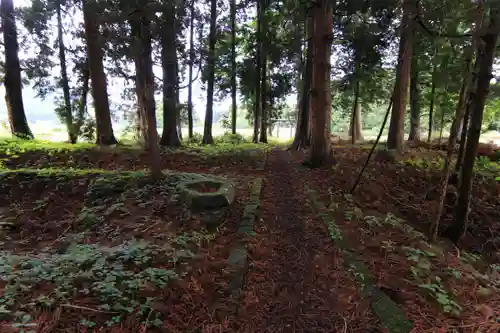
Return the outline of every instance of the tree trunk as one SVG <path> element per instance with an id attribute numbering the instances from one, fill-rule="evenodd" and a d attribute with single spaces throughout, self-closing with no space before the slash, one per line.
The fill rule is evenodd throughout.
<path id="1" fill-rule="evenodd" d="M 34 137 L 30 129 L 27 121 L 23 103 L 22 92 L 22 86 L 20 62 L 18 54 L 19 49 L 15 19 L 13 1 L 11 0 L 2 0 L 0 5 L 2 26 L 3 30 L 5 53 L 5 73 L 4 84 L 6 92 L 5 96 L 11 132 L 14 136 L 25 139 L 33 139 Z"/>
<path id="2" fill-rule="evenodd" d="M 214 90 L 215 68 L 215 55 L 216 33 L 216 26 L 217 4 L 217 0 L 211 0 L 210 29 L 209 41 L 208 64 L 207 62 L 208 70 L 207 99 L 207 103 L 205 119 L 203 141 L 204 144 L 213 144 L 212 128 L 213 118 L 213 100 Z"/>
<path id="3" fill-rule="evenodd" d="M 475 29 L 471 44 L 466 51 L 465 58 L 465 64 L 463 81 L 459 95 L 458 103 L 456 107 L 455 116 L 453 120 L 448 141 L 447 150 L 442 176 L 441 194 L 436 216 L 436 218 L 431 225 L 430 234 L 434 241 L 437 239 L 438 231 L 447 191 L 451 168 L 451 160 L 459 133 L 460 124 L 463 122 L 465 111 L 464 105 L 465 101 L 465 96 L 469 96 L 474 84 L 474 78 L 471 72 L 472 68 L 471 64 L 474 53 L 480 34 L 482 28 L 483 14 L 483 5 L 479 2 L 476 7 L 475 14 Z M 457 166 L 459 163 L 457 159 Z"/>
<path id="4" fill-rule="evenodd" d="M 136 52 L 135 57 L 136 71 L 137 93 L 139 101 L 141 116 L 145 121 L 147 125 L 147 148 L 150 161 L 150 169 L 153 179 L 160 179 L 162 176 L 156 119 L 155 103 L 154 96 L 154 80 L 152 54 L 150 23 L 145 13 L 139 10 L 133 14 L 137 16 L 132 21 L 132 34 L 135 38 L 135 48 Z"/>
<path id="5" fill-rule="evenodd" d="M 77 138 L 81 133 L 81 127 L 84 125 L 85 115 L 87 111 L 87 101 L 89 89 L 90 73 L 88 62 L 88 58 L 85 63 L 85 67 L 83 71 L 83 77 L 82 88 L 78 106 L 78 110 L 75 128 L 76 130 Z"/>
<path id="6" fill-rule="evenodd" d="M 354 144 L 358 141 L 362 139 L 362 135 L 361 112 L 361 104 L 359 100 L 360 98 L 360 82 L 356 78 L 356 82 L 354 92 L 354 96 L 352 114 L 350 126 L 349 130 L 349 134 L 351 137 L 351 143 Z"/>
<path id="7" fill-rule="evenodd" d="M 261 59 L 262 45 L 262 20 L 263 10 L 261 0 L 256 0 L 257 10 L 257 20 L 256 43 L 256 56 L 255 61 L 256 67 L 255 71 L 256 75 L 255 90 L 255 98 L 254 123 L 253 142 L 258 144 L 259 138 L 259 133 L 261 117 L 262 108 L 261 101 L 261 67 L 262 63 Z"/>
<path id="8" fill-rule="evenodd" d="M 440 107 L 441 116 L 440 121 L 440 129 L 439 140 L 439 144 L 441 144 L 443 135 L 444 125 L 445 106 L 444 102 L 445 101 L 441 100 Z M 447 95 L 448 83 L 448 79 L 447 81 L 445 77 L 444 92 L 443 92 L 445 99 Z"/>
<path id="9" fill-rule="evenodd" d="M 430 142 L 432 138 L 433 124 L 434 120 L 433 119 L 434 113 L 435 99 L 435 95 L 437 83 L 437 66 L 434 59 L 433 69 L 431 79 L 432 80 L 431 85 L 431 92 L 430 101 L 429 112 L 428 127 L 428 131 L 427 142 Z M 435 50 L 434 55 L 435 58 L 437 55 L 437 50 Z"/>
<path id="10" fill-rule="evenodd" d="M 265 47 L 263 47 L 262 65 L 261 72 L 262 73 L 261 78 L 261 104 L 262 116 L 260 134 L 260 143 L 267 143 L 267 132 L 268 116 L 267 107 L 268 109 L 267 103 L 268 99 L 267 82 L 267 58 L 265 50 Z"/>
<path id="11" fill-rule="evenodd" d="M 236 65 L 236 0 L 231 0 L 231 7 L 230 12 L 231 10 L 231 88 L 232 110 L 231 124 L 232 130 L 232 134 L 236 134 L 237 109 L 237 102 L 236 95 L 237 91 L 236 70 L 237 70 Z"/>
<path id="12" fill-rule="evenodd" d="M 313 45 L 313 21 L 312 17 L 307 17 L 306 52 L 306 56 L 304 69 L 302 77 L 302 82 L 301 95 L 298 107 L 298 112 L 295 136 L 291 148 L 296 150 L 309 147 L 310 142 L 309 139 L 309 131 L 310 125 L 309 118 L 310 93 L 312 77 L 312 67 Z"/>
<path id="13" fill-rule="evenodd" d="M 97 19 L 99 16 L 99 11 L 95 0 L 83 0 L 83 9 L 84 23 L 90 72 L 91 77 L 92 93 L 94 104 L 96 122 L 97 140 L 96 144 L 103 145 L 112 145 L 118 143 L 113 132 L 107 89 L 106 75 L 104 71 L 103 60 L 104 53 L 102 47 L 102 40 Z"/>
<path id="14" fill-rule="evenodd" d="M 57 33 L 59 57 L 60 64 L 61 70 L 61 80 L 60 82 L 63 90 L 64 110 L 63 118 L 66 124 L 69 139 L 72 144 L 76 143 L 78 138 L 76 133 L 74 129 L 72 108 L 71 101 L 69 82 L 68 77 L 65 51 L 66 51 L 64 42 L 63 37 L 63 32 L 61 8 L 61 2 L 57 1 L 56 5 L 57 21 Z"/>
<path id="15" fill-rule="evenodd" d="M 163 132 L 160 141 L 161 146 L 179 147 L 181 144 L 177 129 L 178 109 L 176 98 L 177 78 L 176 34 L 175 27 L 176 27 L 175 6 L 170 2 L 166 2 L 163 14 L 163 23 L 161 26 L 161 55 L 163 79 Z"/>
<path id="16" fill-rule="evenodd" d="M 468 132 L 467 145 L 465 151 L 464 163 L 462 169 L 458 201 L 456 207 L 455 218 L 450 233 L 452 242 L 458 243 L 465 234 L 468 226 L 468 218 L 473 176 L 473 172 L 481 130 L 485 103 L 489 92 L 490 82 L 492 75 L 492 70 L 499 29 L 499 10 L 491 9 L 490 16 L 489 28 L 482 38 L 484 44 L 479 46 L 476 59 L 479 64 L 479 69 L 477 85 L 474 101 L 471 111 L 471 125 Z"/>
<path id="17" fill-rule="evenodd" d="M 332 6 L 328 0 L 319 0 L 313 10 L 314 29 L 313 48 L 312 93 L 311 105 L 312 117 L 312 136 L 310 153 L 306 162 L 310 167 L 317 167 L 326 163 L 330 156 L 330 149 L 329 145 L 330 133 L 330 124 L 327 124 L 329 118 L 327 114 L 331 111 L 330 76 L 331 69 L 330 62 L 332 38 L 333 26 L 333 19 Z"/>
<path id="18" fill-rule="evenodd" d="M 190 13 L 190 28 L 189 49 L 189 59 L 188 80 L 189 78 L 188 87 L 188 99 L 187 103 L 188 121 L 188 134 L 189 138 L 193 138 L 193 109 L 192 96 L 193 74 L 194 58 L 195 54 L 194 53 L 194 23 L 195 9 L 194 7 L 195 1 L 191 0 Z"/>
<path id="19" fill-rule="evenodd" d="M 420 96 L 419 75 L 418 58 L 414 52 L 412 60 L 411 76 L 410 83 L 410 132 L 408 137 L 408 141 L 420 141 L 420 119 L 421 115 Z"/>
<path id="20" fill-rule="evenodd" d="M 404 127 L 405 113 L 407 98 L 409 82 L 411 70 L 413 42 L 413 34 L 415 22 L 415 15 L 417 11 L 416 4 L 416 0 L 404 0 L 403 7 L 403 15 L 401 27 L 401 33 L 399 49 L 398 62 L 396 73 L 396 77 L 393 106 L 387 142 L 387 149 L 394 149 L 400 153 L 403 153 L 404 145 Z"/>
<path id="21" fill-rule="evenodd" d="M 467 96 L 467 100 L 465 102 L 465 113 L 461 129 L 461 136 L 459 146 L 459 150 L 457 155 L 457 159 L 455 167 L 455 172 L 458 174 L 460 171 L 463 164 L 464 157 L 466 144 L 467 144 L 467 136 L 470 119 L 471 106 L 471 102 Z"/>

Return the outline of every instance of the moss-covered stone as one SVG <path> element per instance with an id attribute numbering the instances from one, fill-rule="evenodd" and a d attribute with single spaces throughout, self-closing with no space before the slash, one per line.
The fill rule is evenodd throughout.
<path id="1" fill-rule="evenodd" d="M 257 219 L 260 202 L 260 196 L 262 188 L 263 180 L 262 178 L 255 178 L 250 185 L 250 195 L 245 206 L 240 225 L 237 232 L 238 239 L 231 251 L 228 260 L 232 273 L 227 292 L 229 294 L 235 299 L 237 298 L 243 286 L 248 269 L 248 262 L 247 237 L 253 235 L 254 231 L 253 230 L 256 219 Z M 236 306 L 236 304 L 232 304 L 232 306 Z M 236 311 L 236 307 L 232 310 Z"/>
<path id="2" fill-rule="evenodd" d="M 235 189 L 233 184 L 220 180 L 207 180 L 199 180 L 184 182 L 179 185 L 182 199 L 193 211 L 200 211 L 217 209 L 229 206 L 234 201 L 235 193 Z"/>

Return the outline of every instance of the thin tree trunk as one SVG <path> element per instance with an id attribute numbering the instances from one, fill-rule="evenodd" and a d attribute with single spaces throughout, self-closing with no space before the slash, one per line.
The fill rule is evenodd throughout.
<path id="1" fill-rule="evenodd" d="M 237 109 L 237 104 L 236 95 L 237 91 L 236 70 L 236 9 L 236 0 L 231 0 L 231 10 L 230 8 L 231 14 L 231 88 L 232 110 L 231 124 L 232 130 L 232 134 L 236 134 Z"/>
<path id="2" fill-rule="evenodd" d="M 150 23 L 145 13 L 139 11 L 133 14 L 139 16 L 133 19 L 132 32 L 137 44 L 135 48 L 137 53 L 135 55 L 137 90 L 140 101 L 139 103 L 141 112 L 141 117 L 147 122 L 147 147 L 150 164 L 150 169 L 153 179 L 157 180 L 162 177 L 158 139 L 154 93 L 154 80 L 152 54 Z"/>
<path id="3" fill-rule="evenodd" d="M 176 33 L 175 29 L 176 25 L 175 6 L 170 2 L 166 2 L 163 14 L 164 22 L 161 27 L 161 51 L 163 82 L 163 132 L 160 141 L 161 146 L 179 147 L 181 144 L 177 129 L 178 109 L 176 97 L 177 79 Z"/>
<path id="4" fill-rule="evenodd" d="M 434 59 L 433 69 L 432 74 L 431 81 L 432 79 L 431 86 L 431 92 L 430 101 L 429 112 L 428 127 L 428 131 L 427 142 L 431 143 L 430 142 L 432 138 L 433 124 L 434 120 L 433 119 L 434 113 L 435 99 L 435 95 L 437 83 L 437 66 Z M 438 56 L 437 55 L 437 49 L 434 53 L 434 57 Z"/>
<path id="5" fill-rule="evenodd" d="M 214 90 L 215 68 L 215 55 L 216 33 L 216 26 L 217 4 L 217 0 L 211 0 L 211 7 L 210 28 L 209 43 L 208 64 L 207 62 L 208 70 L 207 99 L 207 106 L 206 110 L 205 119 L 203 141 L 204 144 L 213 144 L 212 128 L 213 118 L 213 100 Z"/>
<path id="6" fill-rule="evenodd" d="M 350 126 L 349 133 L 351 137 L 351 143 L 354 144 L 361 139 L 361 111 L 359 97 L 360 99 L 360 83 L 358 79 L 356 79 L 355 87 L 354 92 L 354 96 L 352 114 Z"/>
<path id="7" fill-rule="evenodd" d="M 311 102 L 312 116 L 312 137 L 310 153 L 306 162 L 310 167 L 317 167 L 323 165 L 329 159 L 330 153 L 329 141 L 330 135 L 330 124 L 328 124 L 328 118 L 327 113 L 331 112 L 330 76 L 331 68 L 330 64 L 333 24 L 332 4 L 327 0 L 320 0 L 313 9 L 314 31 L 313 46 L 312 96 Z"/>
<path id="8" fill-rule="evenodd" d="M 454 117 L 450 131 L 447 148 L 447 153 L 445 160 L 442 176 L 441 194 L 436 216 L 436 218 L 431 225 L 430 232 L 431 237 L 435 241 L 437 238 L 439 226 L 446 196 L 451 169 L 451 159 L 456 143 L 460 126 L 464 119 L 465 109 L 465 96 L 469 96 L 474 84 L 474 78 L 472 74 L 472 61 L 482 26 L 483 16 L 483 5 L 479 2 L 476 7 L 475 12 L 475 29 L 470 47 L 466 50 L 465 61 L 464 76 Z"/>
<path id="9" fill-rule="evenodd" d="M 298 111 L 296 130 L 293 143 L 291 148 L 295 150 L 308 147 L 310 143 L 309 138 L 309 129 L 310 127 L 309 116 L 310 94 L 312 77 L 313 41 L 313 21 L 312 17 L 307 17 L 306 50 L 306 56 L 304 70 L 302 80 L 301 96 Z"/>
<path id="10" fill-rule="evenodd" d="M 268 98 L 267 85 L 267 57 L 264 50 L 262 58 L 263 59 L 261 73 L 262 71 L 261 80 L 261 104 L 262 116 L 260 134 L 260 139 L 259 141 L 263 143 L 267 143 L 267 136 L 268 112 L 267 107 L 268 109 L 267 102 Z M 264 46 L 263 49 L 265 50 Z"/>
<path id="11" fill-rule="evenodd" d="M 420 141 L 420 119 L 421 115 L 420 98 L 419 73 L 418 58 L 416 55 L 414 49 L 414 54 L 412 59 L 412 63 L 410 85 L 410 132 L 408 137 L 408 141 Z"/>
<path id="12" fill-rule="evenodd" d="M 30 129 L 27 121 L 23 103 L 22 92 L 22 86 L 20 62 L 18 54 L 19 49 L 15 19 L 13 1 L 11 0 L 2 0 L 0 5 L 2 25 L 4 39 L 5 55 L 5 73 L 4 84 L 6 92 L 5 96 L 11 132 L 14 136 L 25 139 L 33 139 L 34 137 Z"/>
<path id="13" fill-rule="evenodd" d="M 404 125 L 406 105 L 411 69 L 413 46 L 413 39 L 415 20 L 415 15 L 417 11 L 417 5 L 416 0 L 404 0 L 403 7 L 403 17 L 401 27 L 401 33 L 398 60 L 398 65 L 396 71 L 396 80 L 393 106 L 387 142 L 388 149 L 394 149 L 399 153 L 403 153 L 404 145 Z"/>
<path id="14" fill-rule="evenodd" d="M 76 123 L 75 128 L 77 129 L 76 134 L 78 137 L 81 133 L 81 127 L 84 125 L 85 115 L 87 111 L 87 102 L 89 89 L 90 73 L 88 62 L 88 58 L 85 62 L 85 67 L 83 71 L 82 89 L 79 102 Z"/>
<path id="15" fill-rule="evenodd" d="M 61 2 L 58 0 L 56 6 L 57 20 L 58 46 L 60 66 L 61 68 L 61 84 L 63 92 L 64 108 L 64 121 L 65 119 L 69 139 L 72 144 L 75 144 L 77 141 L 77 136 L 74 129 L 72 108 L 69 83 L 67 71 L 66 57 L 65 53 L 66 51 L 64 42 L 63 37 L 63 32 L 61 8 Z"/>
<path id="16" fill-rule="evenodd" d="M 443 135 L 444 125 L 445 106 L 443 101 L 441 99 L 440 107 L 440 111 L 441 115 L 440 120 L 440 128 L 439 141 L 439 145 L 441 144 Z M 447 93 L 448 85 L 446 78 L 445 79 L 446 81 L 444 85 L 444 91 L 443 93 L 446 98 Z"/>
<path id="17" fill-rule="evenodd" d="M 465 149 L 467 142 L 467 136 L 470 119 L 471 106 L 471 102 L 470 100 L 466 100 L 465 111 L 464 119 L 463 119 L 461 131 L 461 136 L 459 146 L 459 150 L 457 155 L 457 159 L 455 167 L 455 171 L 457 174 L 460 173 L 464 158 L 465 153 Z"/>
<path id="18" fill-rule="evenodd" d="M 97 19 L 99 16 L 98 3 L 94 0 L 83 0 L 83 9 L 84 23 L 90 72 L 96 122 L 97 138 L 97 144 L 104 145 L 112 145 L 118 143 L 113 132 L 107 89 L 106 75 L 104 71 L 103 60 L 104 53 L 102 47 L 102 40 Z"/>
<path id="19" fill-rule="evenodd" d="M 468 222 L 469 208 L 471 196 L 473 177 L 473 172 L 481 130 L 485 103 L 488 96 L 495 52 L 499 30 L 499 14 L 498 10 L 492 9 L 490 15 L 489 29 L 482 37 L 484 44 L 479 46 L 476 60 L 479 64 L 479 69 L 477 87 L 471 114 L 471 126 L 468 132 L 467 145 L 465 151 L 464 163 L 462 169 L 458 201 L 456 207 L 455 218 L 450 233 L 452 242 L 458 243 L 465 234 L 467 230 Z"/>
<path id="20" fill-rule="evenodd" d="M 256 67 L 255 98 L 254 123 L 253 142 L 258 144 L 259 138 L 259 134 L 261 114 L 261 83 L 261 68 L 262 60 L 261 62 L 262 40 L 262 15 L 263 13 L 261 0 L 256 0 L 257 4 L 257 21 L 256 42 L 256 56 L 255 61 Z"/>
<path id="21" fill-rule="evenodd" d="M 268 42 L 267 33 L 268 31 L 266 13 L 268 6 L 270 0 L 260 0 L 263 2 L 261 7 L 262 15 L 262 27 L 261 34 L 262 38 L 261 43 L 261 58 L 262 62 L 261 71 L 261 109 L 262 117 L 261 122 L 260 137 L 259 141 L 263 143 L 267 143 L 267 128 L 269 119 L 268 118 L 268 106 L 267 104 L 268 100 L 267 79 L 268 47 Z"/>
<path id="22" fill-rule="evenodd" d="M 194 50 L 194 24 L 195 8 L 194 6 L 195 0 L 191 0 L 190 13 L 190 27 L 189 50 L 189 62 L 188 77 L 189 81 L 188 86 L 188 100 L 187 104 L 188 120 L 188 134 L 189 138 L 193 138 L 193 112 L 192 93 L 193 77 L 194 55 L 195 57 Z"/>

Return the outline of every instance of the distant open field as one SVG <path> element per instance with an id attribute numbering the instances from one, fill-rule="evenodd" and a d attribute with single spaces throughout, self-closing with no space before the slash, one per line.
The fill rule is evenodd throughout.
<path id="1" fill-rule="evenodd" d="M 37 139 L 58 142 L 67 140 L 67 135 L 65 127 L 61 125 L 55 125 L 49 122 L 38 122 L 36 123 L 31 123 L 30 127 Z M 294 137 L 295 128 L 285 127 L 280 127 L 274 130 L 272 137 L 276 139 L 286 141 Z M 489 131 L 481 135 L 480 141 L 485 143 L 492 142 L 500 146 L 500 132 L 496 131 Z M 124 127 L 116 124 L 114 126 L 115 133 L 119 138 L 126 139 L 131 139 L 130 135 L 124 135 Z M 377 130 L 364 130 L 363 133 L 365 140 L 371 140 L 376 139 L 378 132 Z M 246 137 L 251 137 L 253 133 L 253 128 L 245 128 L 243 129 L 238 129 L 238 133 Z M 213 125 L 213 135 L 218 136 L 223 135 L 226 131 L 225 129 L 217 125 Z M 9 137 L 11 132 L 6 128 L 0 128 L 0 137 Z M 194 132 L 197 133 L 203 134 L 203 126 L 198 126 L 194 128 Z M 342 139 L 348 139 L 347 132 L 338 133 Z M 182 133 L 184 137 L 187 136 L 188 130 L 187 128 L 182 128 Z M 432 138 L 439 138 L 439 132 L 435 132 Z M 387 136 L 383 135 L 380 141 L 385 141 Z M 449 133 L 445 132 L 442 136 L 446 137 Z M 422 134 L 422 138 L 426 138 L 426 134 Z M 157 130 L 161 133 L 162 127 Z"/>

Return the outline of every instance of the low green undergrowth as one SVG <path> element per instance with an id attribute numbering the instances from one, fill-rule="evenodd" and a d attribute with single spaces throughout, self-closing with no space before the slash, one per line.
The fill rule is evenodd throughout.
<path id="1" fill-rule="evenodd" d="M 19 324 L 39 308 L 52 308 L 58 306 L 71 306 L 72 302 L 79 299 L 86 299 L 88 303 L 95 304 L 96 310 L 113 314 L 112 318 L 105 322 L 105 326 L 112 326 L 121 320 L 122 315 L 134 312 L 145 319 L 151 310 L 155 299 L 151 290 L 165 288 L 169 282 L 179 277 L 173 268 L 175 263 L 179 261 L 172 247 L 155 245 L 139 241 L 132 241 L 113 247 L 106 247 L 93 244 L 82 244 L 72 243 L 64 249 L 50 250 L 35 253 L 15 254 L 1 251 L 0 260 L 0 279 L 4 284 L 3 292 L 0 301 L 0 314 L 6 319 Z"/>

